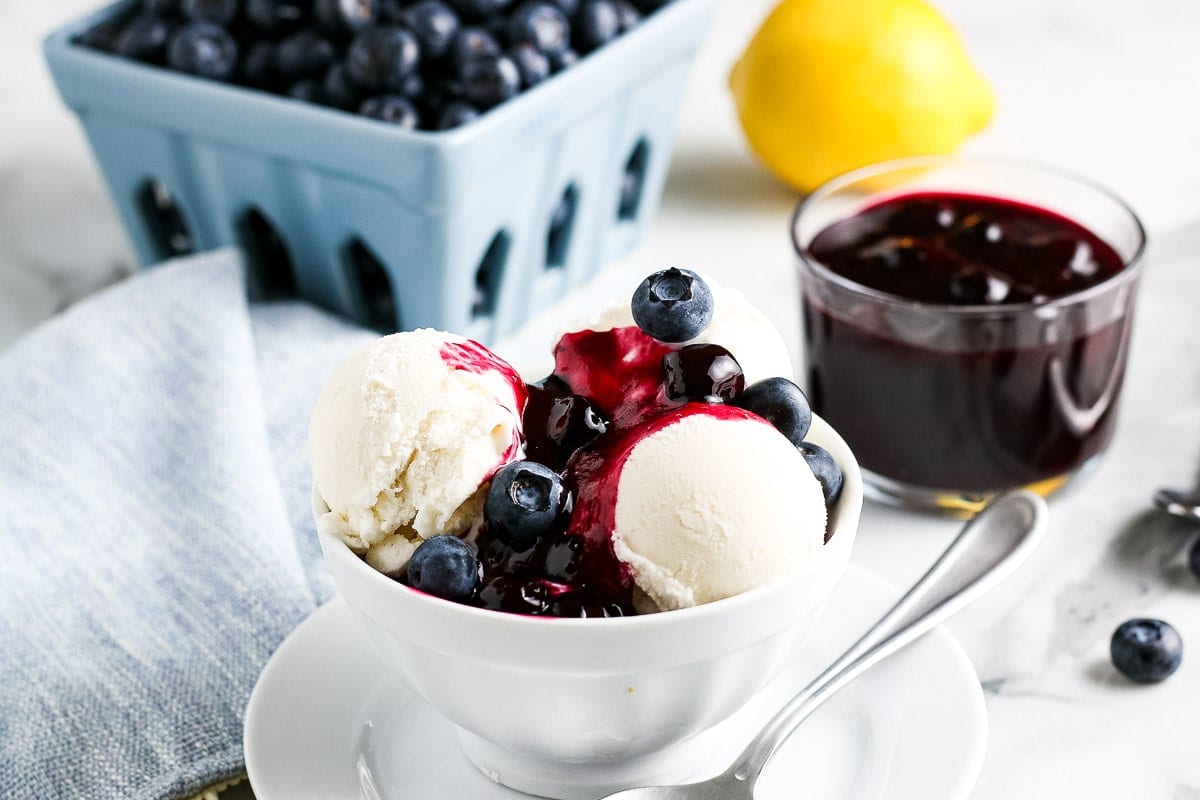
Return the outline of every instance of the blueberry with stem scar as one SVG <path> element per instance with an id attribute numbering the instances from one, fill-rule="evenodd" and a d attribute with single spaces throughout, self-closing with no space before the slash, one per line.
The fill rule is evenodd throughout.
<path id="1" fill-rule="evenodd" d="M 711 322 L 714 309 L 713 297 L 708 286 L 696 273 L 676 268 L 669 268 L 648 276 L 635 291 L 631 305 L 632 315 L 639 328 L 654 338 L 667 343 L 681 343 L 697 337 Z"/>

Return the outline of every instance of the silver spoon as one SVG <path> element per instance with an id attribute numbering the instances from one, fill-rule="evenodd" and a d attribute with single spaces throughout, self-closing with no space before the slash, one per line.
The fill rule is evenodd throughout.
<path id="1" fill-rule="evenodd" d="M 991 589 L 1011 572 L 1029 555 L 1047 527 L 1048 511 L 1041 497 L 1026 491 L 1014 491 L 998 497 L 970 521 L 927 572 L 865 635 L 778 711 L 725 772 L 706 781 L 682 785 L 635 788 L 607 795 L 600 800 L 752 800 L 755 782 L 768 761 L 801 722 L 830 697 L 870 667 L 914 641 Z"/>
<path id="2" fill-rule="evenodd" d="M 1173 489 L 1161 489 L 1154 495 L 1154 503 L 1156 507 L 1167 513 L 1193 521 L 1200 521 L 1200 489 L 1187 492 Z"/>

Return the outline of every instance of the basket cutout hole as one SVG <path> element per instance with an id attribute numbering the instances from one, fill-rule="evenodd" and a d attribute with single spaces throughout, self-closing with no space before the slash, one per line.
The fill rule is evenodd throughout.
<path id="1" fill-rule="evenodd" d="M 630 221 L 636 218 L 641 204 L 648 164 L 650 150 L 648 140 L 644 137 L 637 142 L 626 161 L 621 181 L 618 208 L 618 221 Z"/>
<path id="2" fill-rule="evenodd" d="M 547 236 L 546 259 L 545 269 L 563 268 L 567 261 L 579 198 L 579 191 L 573 182 L 565 190 L 551 217 Z"/>
<path id="3" fill-rule="evenodd" d="M 172 258 L 189 254 L 195 251 L 194 238 L 177 200 L 167 185 L 160 180 L 151 178 L 143 182 L 135 196 L 135 204 L 157 260 Z"/>
<path id="4" fill-rule="evenodd" d="M 494 313 L 511 244 L 511 238 L 508 231 L 502 230 L 495 234 L 487 248 L 476 271 L 472 312 L 472 318 L 488 316 Z"/>
<path id="5" fill-rule="evenodd" d="M 380 258 L 360 238 L 354 238 L 345 249 L 344 260 L 352 285 L 360 298 L 359 306 L 364 314 L 363 323 L 381 332 L 394 332 L 401 327 L 389 272 Z"/>
<path id="6" fill-rule="evenodd" d="M 296 282 L 292 259 L 286 243 L 268 217 L 259 208 L 250 208 L 239 219 L 236 227 L 238 237 L 245 255 L 256 294 L 263 299 L 275 299 L 296 296 Z"/>

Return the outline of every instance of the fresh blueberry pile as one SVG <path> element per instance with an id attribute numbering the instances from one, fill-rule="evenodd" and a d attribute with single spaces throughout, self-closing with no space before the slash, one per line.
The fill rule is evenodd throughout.
<path id="1" fill-rule="evenodd" d="M 528 388 L 528 398 L 521 413 L 526 459 L 505 465 L 493 476 L 483 504 L 483 526 L 471 544 L 454 537 L 436 536 L 418 546 L 402 581 L 429 594 L 478 607 L 530 615 L 568 617 L 613 617 L 634 614 L 631 575 L 612 553 L 610 513 L 615 506 L 617 477 L 624 456 L 643 438 L 690 413 L 716 413 L 718 405 L 734 420 L 756 415 L 771 423 L 798 448 L 820 483 L 828 507 L 838 500 L 843 473 L 827 451 L 806 441 L 813 415 L 803 391 L 787 378 L 770 378 L 747 386 L 741 367 L 729 350 L 712 343 L 690 343 L 710 324 L 714 310 L 711 289 L 693 272 L 672 268 L 650 275 L 635 291 L 631 308 L 637 327 L 567 333 L 557 345 L 555 373 Z"/>
<path id="2" fill-rule="evenodd" d="M 352 112 L 403 127 L 437 131 L 458 127 L 576 63 L 581 57 L 619 37 L 671 0 L 142 0 L 127 13 L 88 30 L 76 39 L 85 46 L 214 80 L 234 83 Z"/>

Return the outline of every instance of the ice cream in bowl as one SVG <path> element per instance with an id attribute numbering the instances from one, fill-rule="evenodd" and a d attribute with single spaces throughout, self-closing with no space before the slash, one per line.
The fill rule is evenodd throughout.
<path id="1" fill-rule="evenodd" d="M 624 786 L 684 780 L 701 772 L 709 755 L 700 734 L 731 715 L 774 678 L 808 635 L 849 560 L 862 502 L 862 481 L 853 455 L 836 432 L 815 415 L 791 378 L 791 362 L 777 331 L 741 295 L 685 270 L 667 269 L 646 278 L 628 302 L 559 337 L 551 376 L 529 383 L 502 359 L 473 340 L 425 329 L 382 337 L 344 363 L 327 381 L 310 424 L 314 511 L 325 560 L 339 591 L 381 656 L 380 670 L 391 670 L 458 728 L 463 752 L 488 777 L 520 791 L 555 798 L 591 798 Z"/>

